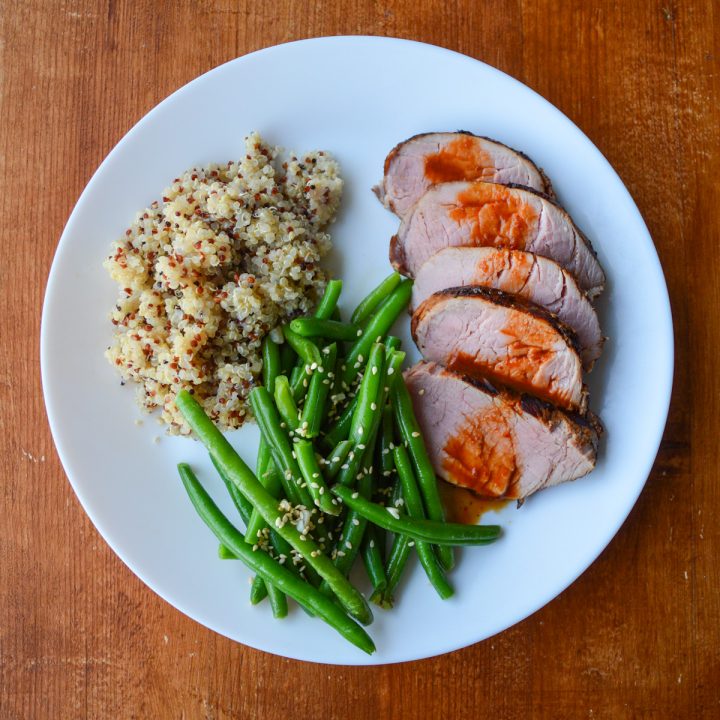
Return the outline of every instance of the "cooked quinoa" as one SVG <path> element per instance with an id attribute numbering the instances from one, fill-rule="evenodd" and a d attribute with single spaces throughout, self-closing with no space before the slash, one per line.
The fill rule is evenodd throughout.
<path id="1" fill-rule="evenodd" d="M 192 169 L 175 179 L 160 200 L 139 213 L 123 237 L 112 244 L 112 252 L 103 264 L 119 287 L 119 296 L 110 317 L 116 333 L 105 354 L 124 380 L 138 383 L 138 404 L 149 413 L 158 409 L 171 434 L 190 432 L 173 403 L 177 391 L 188 388 L 221 428 L 237 428 L 251 415 L 247 396 L 262 368 L 261 345 L 263 337 L 279 324 L 313 309 L 324 289 L 327 278 L 319 262 L 332 246 L 327 227 L 333 220 L 341 198 L 343 184 L 337 163 L 323 150 L 283 160 L 280 149 L 269 146 L 255 132 L 246 138 L 246 155 L 241 161 Z"/>

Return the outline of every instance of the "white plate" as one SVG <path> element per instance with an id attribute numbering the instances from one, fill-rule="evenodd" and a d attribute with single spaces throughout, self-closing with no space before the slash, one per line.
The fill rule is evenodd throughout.
<path id="1" fill-rule="evenodd" d="M 143 118 L 106 158 L 82 194 L 62 236 L 48 282 L 42 322 L 42 378 L 50 424 L 62 463 L 83 507 L 110 546 L 145 583 L 178 609 L 215 631 L 259 649 L 298 659 L 345 664 L 389 663 L 432 656 L 478 642 L 515 624 L 555 597 L 591 564 L 618 530 L 640 493 L 655 457 L 666 418 L 672 381 L 673 339 L 668 297 L 658 257 L 640 214 L 618 176 L 588 138 L 553 106 L 517 81 L 480 62 L 440 48 L 401 40 L 365 37 L 335 37 L 302 41 L 260 51 L 223 65 L 179 90 Z M 608 287 L 600 304 L 602 325 L 610 340 L 591 378 L 592 406 L 607 426 L 597 469 L 589 477 L 537 494 L 519 510 L 507 506 L 498 517 L 507 530 L 502 541 L 490 547 L 465 550 L 451 578 L 457 593 L 451 601 L 440 601 L 417 566 L 410 568 L 393 612 L 376 611 L 371 631 L 378 653 L 368 658 L 319 622 L 294 609 L 284 622 L 273 621 L 266 603 L 253 609 L 247 602 L 248 573 L 239 563 L 216 560 L 216 540 L 193 512 L 174 470 L 178 460 L 190 461 L 225 510 L 233 512 L 198 443 L 165 436 L 152 418 L 138 428 L 132 388 L 123 387 L 102 354 L 112 335 L 107 315 L 117 290 L 101 266 L 111 241 L 122 234 L 136 211 L 158 197 L 172 178 L 195 164 L 238 158 L 246 132 L 256 128 L 270 142 L 297 150 L 328 149 L 339 159 L 347 185 L 341 215 L 333 230 L 336 248 L 331 264 L 347 286 L 342 302 L 347 309 L 389 271 L 386 249 L 398 221 L 382 208 L 369 190 L 381 175 L 384 156 L 397 142 L 419 132 L 460 128 L 493 137 L 528 153 L 549 174 L 560 199 L 593 242 L 608 276 Z M 230 437 L 243 456 L 254 459 L 257 431 L 249 426 Z"/>

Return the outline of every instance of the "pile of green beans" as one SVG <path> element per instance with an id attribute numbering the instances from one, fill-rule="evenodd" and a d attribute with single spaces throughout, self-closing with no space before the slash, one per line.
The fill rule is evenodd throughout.
<path id="1" fill-rule="evenodd" d="M 337 307 L 342 287 L 340 280 L 331 280 L 314 315 L 295 319 L 283 328 L 284 343 L 276 343 L 268 336 L 264 339 L 262 384 L 254 387 L 248 397 L 262 435 L 254 474 L 188 391 L 180 391 L 175 402 L 191 429 L 206 447 L 245 528 L 244 534 L 219 510 L 189 466 L 182 462 L 177 468 L 192 504 L 219 541 L 218 558 L 227 560 L 238 559 L 255 572 L 249 598 L 254 605 L 267 597 L 276 618 L 287 616 L 289 596 L 311 615 L 324 621 L 365 653 L 373 653 L 375 645 L 362 626 L 373 621 L 369 603 L 347 577 L 360 556 L 372 587 L 371 600 L 382 609 L 391 608 L 408 559 L 415 551 L 430 582 L 443 600 L 454 593 L 445 575 L 454 565 L 453 547 L 491 544 L 501 535 L 498 526 L 472 526 L 445 522 L 435 476 L 401 371 L 405 356 L 399 339 L 388 333 L 409 302 L 413 283 L 393 272 L 356 307 L 349 322 L 344 322 Z"/>

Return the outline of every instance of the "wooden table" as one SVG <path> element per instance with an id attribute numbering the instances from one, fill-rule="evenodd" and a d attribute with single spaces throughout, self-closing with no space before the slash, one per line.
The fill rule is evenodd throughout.
<path id="1" fill-rule="evenodd" d="M 720 718 L 720 527 L 718 338 L 720 301 L 720 6 L 712 0 L 603 1 L 475 0 L 379 3 L 371 0 L 301 2 L 163 2 L 3 0 L 0 6 L 0 162 L 2 222 L 0 249 L 0 399 L 2 478 L 0 525 L 0 718 L 544 718 Z M 595 142 L 623 178 L 646 219 L 663 263 L 672 299 L 677 347 L 675 390 L 665 438 L 647 487 L 620 533 L 596 563 L 564 594 L 525 622 L 479 645 L 424 662 L 369 669 L 318 666 L 281 659 L 242 647 L 201 627 L 155 596 L 111 552 L 85 516 L 63 474 L 47 427 L 39 376 L 39 322 L 45 281 L 60 232 L 81 190 L 106 153 L 140 117 L 177 87 L 224 61 L 265 46 L 309 36 L 359 33 L 405 37 L 442 45 L 483 60 L 519 78 L 557 105 Z"/>

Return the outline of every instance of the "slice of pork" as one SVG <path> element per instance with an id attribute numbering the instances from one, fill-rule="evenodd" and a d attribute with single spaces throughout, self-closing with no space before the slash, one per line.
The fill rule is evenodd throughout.
<path id="1" fill-rule="evenodd" d="M 503 384 L 520 392 L 526 392 L 569 410 L 584 412 L 586 405 L 586 393 L 582 380 L 582 365 L 570 330 L 546 311 L 499 291 L 477 287 L 446 289 L 432 295 L 419 306 L 412 317 L 411 332 L 424 359 L 437 362 L 457 372 Z"/>
<path id="2" fill-rule="evenodd" d="M 432 294 L 449 287 L 478 286 L 492 288 L 516 295 L 547 310 L 572 329 L 576 335 L 585 369 L 589 370 L 600 355 L 604 341 L 596 312 L 572 276 L 552 260 L 528 252 L 488 247 L 453 247 L 440 250 L 422 265 L 415 278 L 411 306 L 413 310 Z"/>
<path id="3" fill-rule="evenodd" d="M 450 133 L 429 133 L 417 135 L 397 145 L 388 155 L 385 161 L 383 182 L 374 190 L 386 207 L 402 218 L 431 185 L 443 182 L 480 180 L 499 183 L 518 183 L 551 195 L 552 191 L 549 181 L 538 167 L 526 156 L 499 142 L 465 132 Z"/>
<path id="4" fill-rule="evenodd" d="M 486 381 L 472 381 L 433 363 L 421 362 L 405 372 L 405 379 L 413 399 L 414 408 L 436 473 L 445 480 L 489 497 L 524 498 L 540 489 L 584 476 L 594 468 L 601 426 L 594 416 L 582 417 L 568 414 L 532 398 L 498 390 Z"/>
<path id="5" fill-rule="evenodd" d="M 604 273 L 589 242 L 562 208 L 544 196 L 527 188 L 480 182 L 456 182 L 437 185 L 428 190 L 403 220 L 390 245 L 390 261 L 399 272 L 414 278 L 424 262 L 442 248 L 464 246 L 488 246 L 529 251 L 554 260 L 573 275 L 582 289 L 591 297 L 600 293 L 605 283 Z"/>

